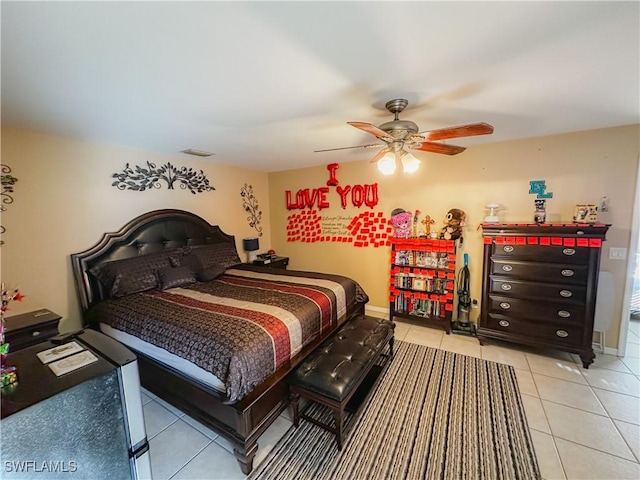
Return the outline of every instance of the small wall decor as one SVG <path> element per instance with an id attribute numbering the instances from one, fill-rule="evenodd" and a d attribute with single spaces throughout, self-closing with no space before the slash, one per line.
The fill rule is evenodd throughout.
<path id="1" fill-rule="evenodd" d="M 1 195 L 2 199 L 0 205 L 0 211 L 6 211 L 7 209 L 6 205 L 12 204 L 14 200 L 12 195 L 14 191 L 13 187 L 18 180 L 17 178 L 11 175 L 11 169 L 8 165 L 0 164 L 1 174 L 1 182 L 2 188 Z M 0 235 L 5 232 L 5 227 L 0 225 Z M 4 240 L 0 240 L 0 245 L 4 244 Z"/>
<path id="2" fill-rule="evenodd" d="M 262 211 L 259 210 L 258 201 L 253 192 L 252 185 L 245 184 L 240 193 L 243 198 L 243 208 L 248 214 L 247 220 L 248 220 L 250 227 L 254 228 L 258 232 L 259 236 L 263 236 L 263 229 L 260 225 Z"/>
<path id="3" fill-rule="evenodd" d="M 161 188 L 161 181 L 167 182 L 168 189 L 174 189 L 174 183 L 179 182 L 180 188 L 187 189 L 194 194 L 216 189 L 208 183 L 209 182 L 202 170 L 198 172 L 192 169 L 184 166 L 179 168 L 174 166 L 169 162 L 157 168 L 155 163 L 147 162 L 147 168 L 136 166 L 132 169 L 127 162 L 124 170 L 120 173 L 113 173 L 112 178 L 118 179 L 111 184 L 121 190 L 127 190 L 142 191 Z"/>
<path id="4" fill-rule="evenodd" d="M 552 192 L 546 192 L 546 180 L 534 180 L 529 182 L 530 186 L 529 194 L 537 194 L 536 198 L 543 199 L 550 198 L 554 197 Z"/>

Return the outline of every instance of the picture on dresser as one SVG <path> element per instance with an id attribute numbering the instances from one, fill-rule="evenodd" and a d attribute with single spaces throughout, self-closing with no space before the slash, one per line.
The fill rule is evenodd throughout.
<path id="1" fill-rule="evenodd" d="M 597 206 L 594 204 L 576 204 L 574 212 L 573 221 L 577 223 L 595 223 L 597 220 Z"/>

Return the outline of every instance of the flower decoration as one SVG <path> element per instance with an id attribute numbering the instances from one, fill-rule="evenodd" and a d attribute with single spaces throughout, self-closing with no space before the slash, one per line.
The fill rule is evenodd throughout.
<path id="1" fill-rule="evenodd" d="M 16 367 L 6 367 L 6 360 L 9 350 L 9 343 L 5 343 L 5 337 L 4 333 L 5 329 L 5 312 L 9 309 L 8 306 L 11 301 L 21 301 L 24 297 L 17 288 L 11 291 L 7 290 L 4 283 L 0 283 L 1 290 L 0 325 L 0 344 L 1 366 L 1 386 L 3 387 L 15 383 L 17 379 Z"/>

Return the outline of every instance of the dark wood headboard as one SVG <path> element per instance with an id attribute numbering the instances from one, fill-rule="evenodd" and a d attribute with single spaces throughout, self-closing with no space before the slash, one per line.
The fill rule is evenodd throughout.
<path id="1" fill-rule="evenodd" d="M 226 234 L 217 226 L 211 225 L 199 216 L 185 211 L 172 209 L 161 209 L 144 214 L 133 219 L 116 232 L 107 233 L 92 247 L 84 251 L 71 255 L 71 260 L 74 278 L 83 314 L 93 305 L 106 298 L 106 294 L 97 280 L 87 272 L 94 266 L 108 261 L 138 256 L 188 245 L 187 246 L 221 243 L 231 243 L 235 246 L 235 236 Z"/>

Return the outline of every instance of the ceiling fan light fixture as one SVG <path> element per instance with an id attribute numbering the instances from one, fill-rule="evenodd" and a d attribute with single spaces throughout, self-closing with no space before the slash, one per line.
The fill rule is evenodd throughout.
<path id="1" fill-rule="evenodd" d="M 415 173 L 418 169 L 420 164 L 420 160 L 419 160 L 414 156 L 410 153 L 406 152 L 401 158 L 404 173 Z"/>
<path id="2" fill-rule="evenodd" d="M 396 162 L 395 153 L 391 152 L 387 152 L 377 163 L 378 169 L 382 174 L 386 175 L 390 175 L 394 173 L 396 169 Z"/>

